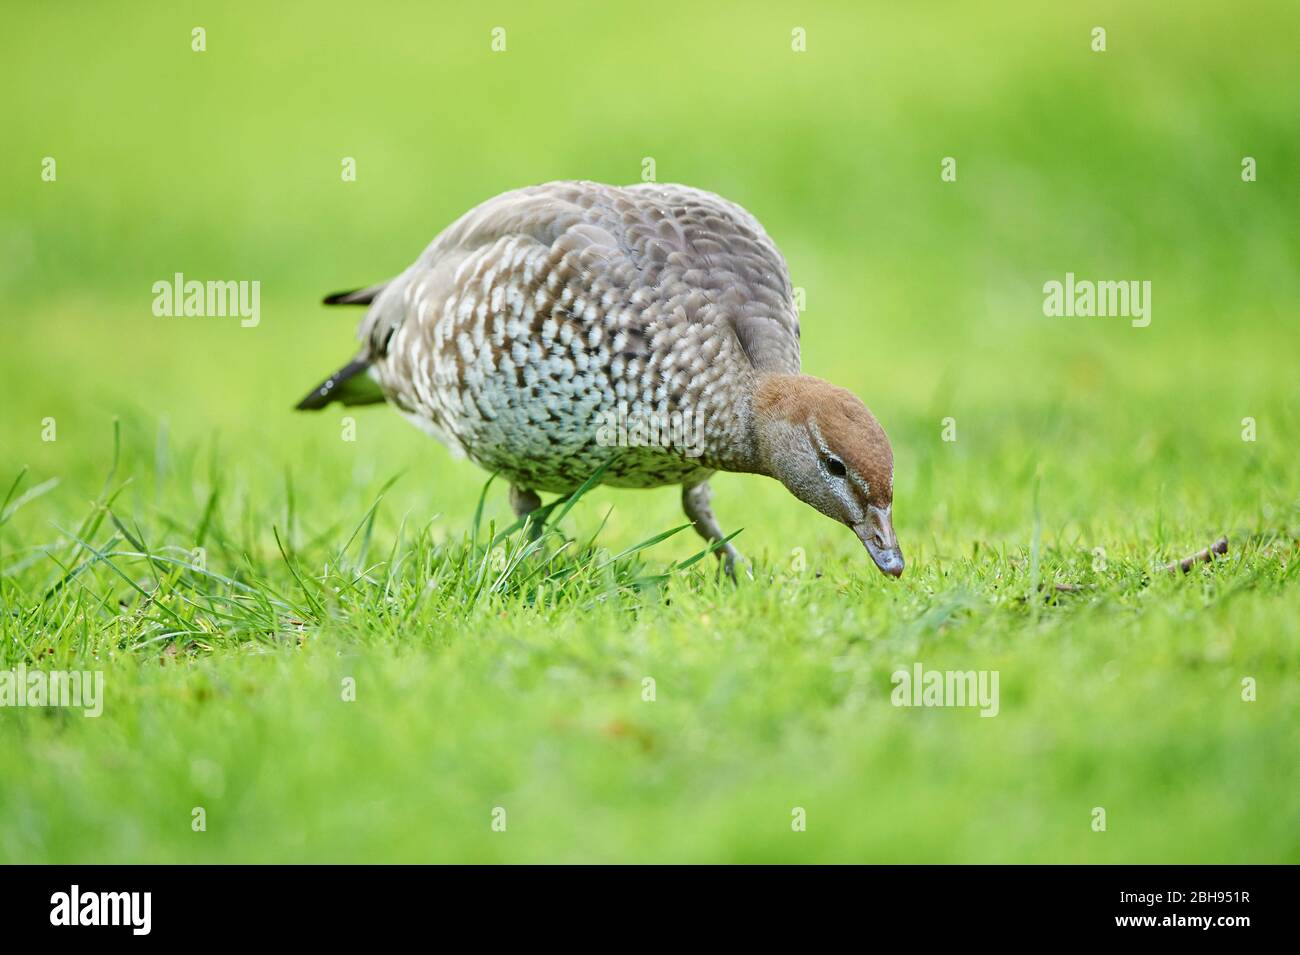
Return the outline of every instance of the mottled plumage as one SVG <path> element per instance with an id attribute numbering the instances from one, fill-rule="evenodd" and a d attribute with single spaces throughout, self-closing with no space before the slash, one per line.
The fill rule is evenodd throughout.
<path id="1" fill-rule="evenodd" d="M 626 488 L 683 484 L 686 510 L 706 538 L 721 536 L 708 506 L 707 477 L 716 470 L 774 473 L 762 423 L 770 418 L 759 399 L 764 383 L 789 381 L 765 402 L 788 404 L 817 380 L 800 376 L 799 325 L 785 261 L 755 217 L 717 195 L 678 185 L 641 184 L 622 188 L 584 182 L 559 182 L 505 193 L 479 205 L 443 231 L 407 270 L 385 284 L 327 298 L 331 304 L 368 304 L 357 358 L 305 399 L 300 407 L 365 400 L 364 390 L 349 383 L 364 370 L 404 415 L 486 469 L 501 472 L 516 490 L 511 499 L 522 513 L 537 505 L 536 491 L 569 493 L 605 463 L 604 483 Z M 857 399 L 847 396 L 863 414 L 863 452 L 840 454 L 872 474 L 860 481 L 892 496 L 892 456 L 879 426 Z M 655 441 L 637 446 L 638 429 L 663 432 Z"/>

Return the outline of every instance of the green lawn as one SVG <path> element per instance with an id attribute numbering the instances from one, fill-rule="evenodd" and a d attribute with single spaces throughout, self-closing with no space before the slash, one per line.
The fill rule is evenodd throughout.
<path id="1" fill-rule="evenodd" d="M 0 862 L 293 861 L 869 861 L 1300 862 L 1300 491 L 1298 398 L 1300 9 L 1277 3 L 1094 6 L 1083 11 L 1024 5 L 829 5 L 815 14 L 759 5 L 504 5 L 439 12 L 427 4 L 15 5 L 0 36 L 5 148 L 0 151 L 0 668 L 103 670 L 104 711 L 0 706 Z M 762 477 L 716 477 L 716 513 L 754 564 L 754 581 L 722 582 L 691 530 L 655 540 L 683 523 L 674 489 L 583 494 L 535 550 L 515 532 L 502 485 L 488 479 L 382 407 L 294 414 L 299 397 L 350 355 L 358 311 L 321 308 L 320 294 L 394 275 L 449 221 L 488 195 L 552 178 L 636 182 L 650 156 L 658 178 L 716 190 L 762 219 L 806 293 L 804 367 L 861 394 L 888 430 L 896 452 L 895 521 L 909 569 L 898 582 L 879 575 L 855 538 Z M 1153 320 L 1045 317 L 1042 286 L 1069 271 L 1082 279 L 1151 281 Z M 154 317 L 152 283 L 189 278 L 261 281 L 261 320 Z M 997 671 L 999 712 L 891 705 L 894 671 Z M 1160 568 L 1227 534 L 1229 555 L 1183 577 Z M 1089 49 L 1096 25 L 1107 27 L 1107 52 Z M 357 181 L 341 181 L 342 158 L 356 158 Z M 1258 181 L 1242 181 L 1243 156 L 1257 160 Z M 193 27 L 206 28 L 206 52 L 191 51 Z M 793 28 L 806 29 L 807 52 L 791 51 Z"/>

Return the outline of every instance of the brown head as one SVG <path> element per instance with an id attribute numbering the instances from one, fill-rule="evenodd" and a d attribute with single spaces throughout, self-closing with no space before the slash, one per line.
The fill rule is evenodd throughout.
<path id="1" fill-rule="evenodd" d="M 860 399 L 846 390 L 811 376 L 769 375 L 761 379 L 754 403 L 757 469 L 781 481 L 796 497 L 832 518 L 850 527 L 863 543 L 878 568 L 887 575 L 899 577 L 905 565 L 892 525 L 893 461 L 891 445 L 882 427 Z"/>

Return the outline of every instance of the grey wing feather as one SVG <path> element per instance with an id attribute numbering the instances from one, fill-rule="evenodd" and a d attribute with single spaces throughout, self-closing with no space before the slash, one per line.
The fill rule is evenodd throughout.
<path id="1" fill-rule="evenodd" d="M 746 357 L 756 370 L 797 374 L 800 370 L 799 324 L 785 259 L 755 217 L 742 207 L 712 193 L 680 185 L 646 183 L 625 188 L 627 193 L 646 196 L 645 225 L 655 225 L 654 242 L 667 244 L 669 251 L 666 261 L 683 281 L 706 292 L 713 317 L 728 323 Z M 660 209 L 671 215 L 673 228 L 665 229 Z"/>
<path id="2" fill-rule="evenodd" d="M 620 354 L 665 363 L 679 341 L 703 342 L 711 335 L 725 335 L 739 346 L 737 358 L 758 372 L 800 372 L 799 323 L 785 260 L 759 222 L 745 209 L 714 194 L 684 186 L 649 183 L 621 188 L 583 182 L 555 182 L 502 194 L 469 211 L 437 236 L 408 270 L 386 284 L 369 288 L 371 307 L 359 330 L 363 356 L 371 360 L 398 405 L 415 404 L 413 396 L 400 395 L 421 383 L 428 388 L 425 360 L 440 346 L 435 326 L 450 302 L 473 307 L 510 278 L 524 303 L 571 321 L 588 321 L 589 317 L 570 314 L 567 307 L 578 302 L 618 310 L 631 316 L 622 326 Z M 348 292 L 339 302 L 359 296 Z"/>

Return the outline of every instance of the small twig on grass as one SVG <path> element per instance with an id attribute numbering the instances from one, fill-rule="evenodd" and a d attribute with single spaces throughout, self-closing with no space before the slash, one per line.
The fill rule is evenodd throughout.
<path id="1" fill-rule="evenodd" d="M 1222 555 L 1228 552 L 1228 542 L 1227 537 L 1223 536 L 1209 547 L 1202 550 L 1179 561 L 1175 561 L 1165 565 L 1165 570 L 1169 572 L 1177 572 L 1188 573 L 1197 563 L 1209 563 L 1215 555 Z"/>
<path id="2" fill-rule="evenodd" d="M 1037 589 L 1044 601 L 1052 601 L 1057 595 L 1081 593 L 1086 589 L 1082 586 L 1074 583 L 1046 582 L 1040 582 Z"/>

